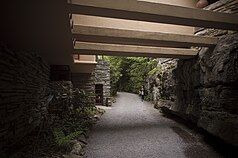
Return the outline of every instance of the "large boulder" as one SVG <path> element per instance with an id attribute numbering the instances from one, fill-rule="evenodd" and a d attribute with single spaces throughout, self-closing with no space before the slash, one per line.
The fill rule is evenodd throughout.
<path id="1" fill-rule="evenodd" d="M 217 46 L 213 49 L 209 49 L 205 48 L 201 49 L 197 58 L 188 60 L 180 60 L 175 71 L 176 81 L 176 88 L 177 102 L 172 109 L 173 110 L 178 112 L 184 114 L 200 127 L 217 136 L 229 143 L 236 145 L 238 145 L 238 95 L 238 34 L 231 34 L 220 37 Z"/>

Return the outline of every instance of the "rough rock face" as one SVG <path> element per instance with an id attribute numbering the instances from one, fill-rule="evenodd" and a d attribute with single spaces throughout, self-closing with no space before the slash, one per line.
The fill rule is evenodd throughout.
<path id="1" fill-rule="evenodd" d="M 232 31 L 212 29 L 197 28 L 196 35 L 203 36 L 214 36 L 219 37 L 219 41 L 217 45 L 214 49 L 200 48 L 199 54 L 196 58 L 184 60 L 179 60 L 177 64 L 173 63 L 175 68 L 167 68 L 162 64 L 164 68 L 163 73 L 168 74 L 165 76 L 173 76 L 169 77 L 156 78 L 160 83 L 165 79 L 168 84 L 157 84 L 157 89 L 164 89 L 166 92 L 161 94 L 169 93 L 171 96 L 176 95 L 175 100 L 177 100 L 172 105 L 170 99 L 160 94 L 156 94 L 157 98 L 156 101 L 159 100 L 160 106 L 164 106 L 166 104 L 167 107 L 178 115 L 193 122 L 210 133 L 221 138 L 226 142 L 238 146 L 238 69 L 238 33 Z M 238 4 L 237 0 L 221 0 L 207 7 L 206 9 L 222 12 L 233 13 L 238 13 Z M 161 101 L 161 99 L 166 99 L 166 101 Z M 172 91 L 168 89 L 176 89 Z M 149 83 L 152 85 L 153 81 Z"/>
<path id="2" fill-rule="evenodd" d="M 215 49 L 211 50 L 205 48 L 201 49 L 198 59 L 184 60 L 179 60 L 175 73 L 177 85 L 176 84 L 177 102 L 172 109 L 180 113 L 186 114 L 193 122 L 198 124 L 198 126 L 219 137 L 230 143 L 238 145 L 238 95 L 238 34 L 232 34 L 221 37 Z"/>
<path id="3" fill-rule="evenodd" d="M 177 67 L 174 71 L 175 78 L 176 80 L 176 84 L 175 89 L 177 98 L 176 103 L 171 108 L 171 109 L 180 113 L 189 115 L 189 116 L 192 121 L 192 122 L 196 123 L 199 117 L 200 113 L 200 102 L 199 91 L 195 88 L 200 86 L 200 68 L 198 64 L 196 64 L 197 60 L 197 58 L 193 59 L 187 60 L 179 60 L 177 66 Z"/>
<path id="4" fill-rule="evenodd" d="M 221 138 L 227 142 L 238 146 L 238 71 L 238 34 L 232 31 L 209 29 L 199 29 L 196 34 L 198 35 L 215 36 L 219 37 L 219 41 L 214 50 L 206 48 L 202 48 L 199 53 L 199 55 L 196 59 L 184 60 L 179 60 L 175 71 L 176 85 L 177 103 L 171 109 L 181 114 L 185 114 L 188 118 L 199 126 L 211 133 Z M 223 0 L 208 7 L 207 9 L 232 13 L 236 13 L 238 4 L 233 0 Z"/>
<path id="5" fill-rule="evenodd" d="M 221 38 L 216 48 L 211 54 L 208 51 L 205 56 L 200 58 L 205 61 L 201 63 L 202 74 L 205 76 L 201 75 L 204 88 L 200 92 L 202 110 L 200 118 L 198 122 L 199 126 L 220 137 L 228 141 L 238 145 L 238 83 L 238 34 L 231 35 Z"/>
<path id="6" fill-rule="evenodd" d="M 169 102 L 170 102 L 172 105 L 175 100 L 176 96 L 175 95 L 175 88 L 174 90 L 175 82 L 173 72 L 173 71 L 177 64 L 177 60 L 171 59 L 158 59 L 158 64 L 156 72 L 151 76 L 147 79 L 147 81 L 146 90 L 148 91 L 148 95 L 152 97 L 149 98 L 153 100 L 155 104 L 160 103 L 161 103 L 162 100 Z"/>

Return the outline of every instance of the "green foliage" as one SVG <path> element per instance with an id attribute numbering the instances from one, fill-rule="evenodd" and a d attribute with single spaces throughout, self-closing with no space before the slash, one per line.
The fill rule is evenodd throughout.
<path id="1" fill-rule="evenodd" d="M 70 142 L 72 140 L 78 137 L 82 134 L 83 134 L 83 131 L 79 131 L 73 132 L 67 135 L 65 135 L 63 131 L 61 129 L 57 129 L 57 128 L 53 130 L 53 134 L 55 138 L 55 141 L 58 146 L 67 146 Z"/>
<path id="2" fill-rule="evenodd" d="M 84 111 L 85 115 L 90 116 L 94 116 L 97 112 L 97 108 L 95 107 L 86 107 L 85 109 L 84 107 Z"/>
<path id="3" fill-rule="evenodd" d="M 94 115 L 98 113 L 98 109 L 95 107 L 82 107 L 84 108 L 73 109 L 69 112 L 65 114 L 62 114 L 62 119 L 60 119 L 58 123 L 57 121 L 54 125 L 57 129 L 59 129 L 64 132 L 65 135 L 69 135 L 70 134 L 78 131 L 82 131 L 86 132 L 91 125 L 93 124 L 93 120 L 91 119 L 95 116 Z"/>
<path id="4" fill-rule="evenodd" d="M 149 76 L 152 76 L 158 73 L 161 73 L 162 71 L 162 67 L 163 66 L 159 65 L 150 71 L 148 73 Z"/>
<path id="5" fill-rule="evenodd" d="M 83 108 L 73 109 L 66 114 L 62 114 L 62 118 L 60 120 L 56 121 L 54 125 L 52 130 L 54 138 L 54 142 L 57 148 L 62 149 L 60 150 L 64 149 L 66 151 L 70 149 L 72 145 L 71 140 L 73 140 L 83 134 L 85 134 L 96 120 L 92 118 L 95 116 L 93 115 L 100 113 L 96 107 L 81 107 Z"/>
<path id="6" fill-rule="evenodd" d="M 23 157 L 65 157 L 62 155 L 68 154 L 71 150 L 76 141 L 71 141 L 76 139 L 80 139 L 80 136 L 85 135 L 90 128 L 98 119 L 95 115 L 99 116 L 105 111 L 97 109 L 94 105 L 91 104 L 91 98 L 88 94 L 81 90 L 77 89 L 73 89 L 68 82 L 62 81 L 64 82 L 57 82 L 51 85 L 51 93 L 54 97 L 50 99 L 47 108 L 47 112 L 43 119 L 42 123 L 39 127 L 35 128 L 35 130 L 20 141 L 18 147 L 23 146 L 23 148 L 15 153 L 6 153 L 6 158 L 7 157 L 14 157 L 18 158 Z M 5 155 L 0 154 L 1 158 Z"/>
<path id="7" fill-rule="evenodd" d="M 148 77 L 149 73 L 150 72 L 157 67 L 157 61 L 154 59 L 147 58 L 143 57 L 136 57 L 138 58 L 132 57 L 105 57 L 104 59 L 110 63 L 111 73 L 111 79 L 112 93 L 113 97 L 115 95 L 117 91 L 125 91 L 127 92 L 138 93 L 138 92 L 143 84 L 145 83 L 145 79 Z"/>
<path id="8" fill-rule="evenodd" d="M 151 93 L 149 93 L 149 94 L 145 96 L 145 100 L 148 101 L 152 101 L 153 99 L 153 97 Z"/>
<path id="9" fill-rule="evenodd" d="M 118 90 L 119 85 L 117 84 L 119 84 L 119 80 L 122 76 L 122 72 L 123 66 L 122 68 L 123 63 L 121 62 L 123 62 L 123 58 L 117 57 L 111 57 L 107 56 L 109 57 L 104 57 L 104 59 L 110 63 L 111 83 L 111 95 L 114 96 L 115 96 Z"/>
<path id="10" fill-rule="evenodd" d="M 83 91 L 77 89 L 73 91 L 72 92 L 72 93 L 65 96 L 63 101 L 60 100 L 59 104 L 54 105 L 54 106 L 59 107 L 61 107 L 61 109 L 51 111 L 53 112 L 51 116 L 54 116 L 53 125 L 52 123 L 51 129 L 54 139 L 54 143 L 58 147 L 66 149 L 70 148 L 71 143 L 70 145 L 71 140 L 72 140 L 87 132 L 88 130 L 96 120 L 95 121 L 94 116 L 100 112 L 96 107 L 91 105 L 89 96 Z M 64 100 L 71 100 L 65 103 Z"/>

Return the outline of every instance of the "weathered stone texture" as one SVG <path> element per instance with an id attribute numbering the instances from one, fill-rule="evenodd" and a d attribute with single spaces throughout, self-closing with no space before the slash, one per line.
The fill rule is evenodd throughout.
<path id="1" fill-rule="evenodd" d="M 237 0 L 221 0 L 214 3 L 212 4 L 204 8 L 204 9 L 208 10 L 212 10 L 217 12 L 221 12 L 233 14 L 237 14 L 238 13 Z M 195 28 L 196 35 L 207 36 L 220 36 L 234 33 L 234 31 L 227 30 L 211 29 L 199 28 Z"/>
<path id="2" fill-rule="evenodd" d="M 45 103 L 47 99 L 49 78 L 49 67 L 37 54 L 30 52 L 21 52 L 8 49 L 6 46 L 0 45 L 0 121 L 0 149 L 7 146 L 11 145 L 16 142 L 34 129 L 35 127 L 39 125 L 44 116 L 47 111 L 45 107 Z"/>
<path id="3" fill-rule="evenodd" d="M 93 74 L 91 73 L 72 73 L 71 75 L 72 81 L 74 88 L 77 88 L 81 90 L 84 90 L 89 97 L 90 97 L 92 102 L 90 103 L 95 104 L 94 102 L 95 98 L 95 78 Z"/>
<path id="4" fill-rule="evenodd" d="M 94 71 L 93 74 L 95 77 L 95 84 L 102 84 L 103 86 L 103 98 L 104 98 L 103 100 L 105 106 L 106 103 L 106 98 L 107 98 L 111 96 L 110 91 L 111 87 L 110 82 L 110 66 L 108 62 L 101 60 L 96 61 L 98 62 Z"/>
<path id="5" fill-rule="evenodd" d="M 200 63 L 203 76 L 202 77 L 204 86 L 208 87 L 211 86 L 221 84 L 233 84 L 233 82 L 237 81 L 238 77 L 237 75 L 238 71 L 238 67 L 237 63 L 238 57 L 238 38 L 237 34 L 234 34 L 230 35 L 224 36 L 220 38 L 219 42 L 214 50 L 214 51 L 207 50 L 202 49 L 200 53 Z"/>
<path id="6" fill-rule="evenodd" d="M 209 51 L 205 52 L 206 55 L 200 56 L 201 62 L 200 61 L 201 71 L 201 82 L 202 86 L 200 91 L 201 105 L 201 110 L 202 110 L 200 118 L 198 121 L 198 125 L 203 128 L 216 135 L 224 139 L 228 142 L 238 145 L 238 81 L 238 34 L 234 34 L 232 35 L 228 35 L 221 38 L 217 46 L 213 52 Z"/>
<path id="7" fill-rule="evenodd" d="M 103 92 L 104 100 L 104 104 L 106 104 L 106 98 L 110 97 L 110 67 L 108 62 L 102 60 L 98 60 L 97 63 L 96 67 L 92 73 L 72 73 L 71 78 L 72 78 L 72 82 L 74 86 L 74 88 L 79 88 L 77 89 L 84 90 L 90 96 L 93 104 L 95 104 L 95 84 L 102 84 L 103 86 Z"/>
<path id="8" fill-rule="evenodd" d="M 148 95 L 150 95 L 156 105 L 159 101 L 161 104 L 162 100 L 166 102 L 166 103 L 173 104 L 176 98 L 175 93 L 175 88 L 174 90 L 175 82 L 173 72 L 173 71 L 177 64 L 177 60 L 175 59 L 158 59 L 158 64 L 157 68 L 156 73 L 151 76 L 147 79 L 146 89 L 148 93 Z"/>
<path id="9" fill-rule="evenodd" d="M 95 90 L 94 83 L 94 78 L 92 74 L 90 73 L 72 73 L 72 80 L 74 87 L 80 89 L 85 90 L 86 93 L 93 95 Z"/>
<path id="10" fill-rule="evenodd" d="M 179 60 L 177 66 L 177 67 L 174 71 L 174 72 L 176 83 L 175 89 L 177 98 L 176 103 L 171 108 L 171 109 L 180 113 L 189 115 L 189 116 L 194 123 L 197 121 L 200 115 L 201 110 L 200 105 L 199 86 L 200 88 L 200 69 L 198 65 L 196 64 L 197 60 L 198 59 L 192 59 L 190 60 Z"/>
<path id="11" fill-rule="evenodd" d="M 219 42 L 215 48 L 200 48 L 199 55 L 195 58 L 191 59 L 174 61 L 171 68 L 169 63 L 158 62 L 162 68 L 161 72 L 149 79 L 149 84 L 151 87 L 154 83 L 156 91 L 152 93 L 154 95 L 156 106 L 165 106 L 171 110 L 175 114 L 191 121 L 212 134 L 219 137 L 230 144 L 238 145 L 238 67 L 238 33 L 233 31 L 213 29 L 196 28 L 196 35 L 201 36 L 215 36 L 219 38 Z M 221 0 L 205 8 L 211 10 L 236 14 L 238 13 L 238 0 Z M 172 97 L 176 101 L 170 102 Z"/>
<path id="12" fill-rule="evenodd" d="M 219 137 L 225 141 L 234 145 L 238 145 L 238 71 L 238 35 L 236 32 L 224 30 L 206 29 L 201 29 L 196 32 L 196 35 L 216 36 L 219 37 L 218 43 L 214 50 L 206 48 L 202 48 L 199 53 L 199 55 L 196 59 L 184 60 L 179 60 L 175 71 L 177 98 L 177 104 L 173 107 L 171 109 L 178 112 L 179 114 L 183 114 L 199 126 L 211 133 Z M 238 3 L 234 0 L 222 0 L 206 8 L 223 12 L 234 13 L 238 13 Z"/>

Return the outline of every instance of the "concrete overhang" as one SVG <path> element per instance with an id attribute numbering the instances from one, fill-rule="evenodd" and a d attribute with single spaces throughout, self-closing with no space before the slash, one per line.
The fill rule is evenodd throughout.
<path id="1" fill-rule="evenodd" d="M 84 42 L 103 43 L 134 45 L 147 46 L 169 47 L 180 48 L 188 48 L 196 46 L 199 47 L 211 47 L 216 45 L 218 40 L 217 38 L 213 37 L 196 36 L 192 35 L 186 35 L 166 33 L 147 31 L 139 31 L 131 30 L 119 29 L 100 27 L 95 27 L 83 25 L 74 25 L 73 30 L 73 34 L 76 41 Z"/>
<path id="2" fill-rule="evenodd" d="M 71 66 L 71 72 L 74 73 L 92 73 L 95 68 L 96 68 L 96 64 L 82 63 L 78 63 L 80 64 L 76 63 L 72 65 Z"/>
<path id="3" fill-rule="evenodd" d="M 159 3 L 150 2 L 143 0 L 144 1 L 138 0 L 122 0 L 118 1 L 104 0 L 73 0 L 70 8 L 72 13 L 75 14 L 87 15 L 104 17 L 141 21 L 160 23 L 179 25 L 198 27 L 213 28 L 229 30 L 238 30 L 237 26 L 238 24 L 238 20 L 237 15 L 217 12 L 206 10 L 190 8 L 186 6 L 178 6 Z"/>
<path id="4" fill-rule="evenodd" d="M 74 64 L 71 65 L 71 72 L 74 73 L 92 73 L 95 68 L 97 64 L 96 60 L 96 56 L 94 55 L 77 55 L 75 56 L 74 54 Z"/>
<path id="5" fill-rule="evenodd" d="M 179 58 L 184 59 L 191 58 L 197 55 L 198 54 L 198 50 L 194 49 L 171 48 L 160 47 L 142 46 L 127 45 L 111 44 L 98 43 L 80 42 L 76 42 L 74 54 L 80 53 L 82 56 L 82 54 L 87 55 L 99 55 L 118 56 L 139 57 L 146 57 L 167 58 Z"/>
<path id="6" fill-rule="evenodd" d="M 98 63 L 94 61 L 79 61 L 75 60 L 74 62 L 75 64 L 79 64 L 92 65 L 96 65 Z"/>

